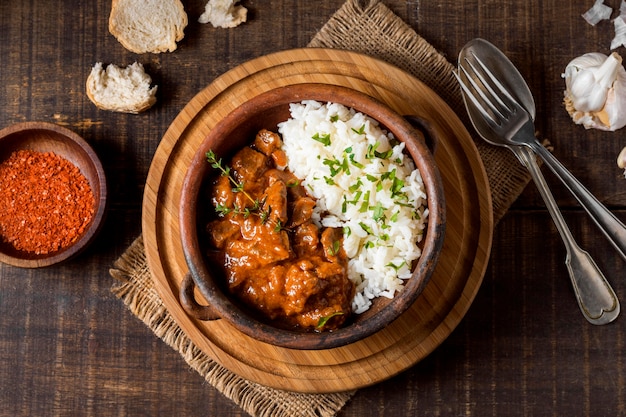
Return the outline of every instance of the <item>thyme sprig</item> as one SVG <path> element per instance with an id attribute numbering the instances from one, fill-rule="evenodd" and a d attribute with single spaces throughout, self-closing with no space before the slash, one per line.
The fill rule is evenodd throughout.
<path id="1" fill-rule="evenodd" d="M 252 206 L 243 208 L 236 205 L 230 207 L 220 204 L 216 205 L 215 209 L 218 214 L 223 217 L 229 214 L 241 215 L 247 218 L 253 215 L 258 216 L 263 225 L 270 221 L 271 207 L 266 210 L 262 210 L 265 200 L 254 199 L 244 188 L 244 183 L 236 180 L 231 173 L 231 168 L 227 165 L 223 164 L 222 159 L 217 157 L 213 150 L 209 150 L 206 154 L 207 159 L 211 166 L 220 172 L 222 176 L 227 177 L 233 186 L 232 191 L 236 193 L 241 193 L 251 202 Z M 280 220 L 276 219 L 274 222 L 274 231 L 279 232 L 286 229 Z"/>
<path id="2" fill-rule="evenodd" d="M 219 160 L 213 150 L 209 150 L 206 154 L 207 159 L 211 166 L 211 167 L 220 171 L 222 176 L 227 177 L 234 187 L 232 192 L 240 192 L 254 205 L 248 210 L 254 211 L 258 210 L 261 206 L 261 202 L 257 199 L 252 198 L 249 193 L 245 191 L 244 187 L 244 183 L 236 180 L 231 174 L 231 168 L 227 165 L 223 165 L 221 157 Z"/>

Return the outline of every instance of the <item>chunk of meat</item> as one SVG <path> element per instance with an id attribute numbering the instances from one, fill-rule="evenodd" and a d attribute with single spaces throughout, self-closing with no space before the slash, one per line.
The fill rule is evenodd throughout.
<path id="1" fill-rule="evenodd" d="M 247 234 L 242 233 L 243 239 L 234 240 L 229 243 L 226 249 L 228 254 L 232 257 L 245 257 L 251 261 L 246 262 L 252 268 L 288 259 L 291 251 L 289 238 L 286 231 L 276 231 L 272 225 L 256 223 L 248 229 Z"/>
<path id="2" fill-rule="evenodd" d="M 269 156 L 276 150 L 280 149 L 282 145 L 282 141 L 279 135 L 275 132 L 265 129 L 261 129 L 255 137 L 253 144 L 256 149 L 265 155 Z"/>
<path id="3" fill-rule="evenodd" d="M 292 227 L 299 226 L 311 220 L 314 208 L 316 203 L 315 200 L 309 197 L 301 197 L 294 202 L 291 209 L 291 213 L 289 225 Z"/>
<path id="4" fill-rule="evenodd" d="M 282 170 L 281 171 L 286 169 L 288 165 L 288 159 L 285 153 L 282 149 L 277 149 L 272 152 L 270 156 L 274 163 L 277 168 L 277 169 Z"/>
<path id="5" fill-rule="evenodd" d="M 286 269 L 284 265 L 271 265 L 262 269 L 263 274 L 260 274 L 260 278 L 253 283 L 247 282 L 245 288 L 241 289 L 240 293 L 245 302 L 256 306 L 260 309 L 267 312 L 268 316 L 273 319 L 283 314 L 282 306 L 285 290 L 284 292 Z"/>
<path id="6" fill-rule="evenodd" d="M 320 241 L 324 251 L 324 255 L 330 262 L 339 262 L 347 258 L 343 246 L 343 231 L 338 228 L 327 228 L 322 231 Z"/>
<path id="7" fill-rule="evenodd" d="M 298 226 L 295 230 L 293 248 L 299 258 L 316 253 L 319 243 L 319 229 L 312 223 L 308 222 Z"/>
<path id="8" fill-rule="evenodd" d="M 308 260 L 304 260 L 291 265 L 286 272 L 285 283 L 285 287 L 286 301 L 283 308 L 287 316 L 292 316 L 303 311 L 309 298 L 322 290 L 324 283 L 320 279 L 315 272 L 315 267 L 313 263 Z"/>
<path id="9" fill-rule="evenodd" d="M 278 181 L 271 182 L 264 195 L 262 198 L 263 204 L 263 209 L 268 215 L 268 220 L 278 225 L 285 225 L 288 219 L 287 208 L 287 188 L 285 184 L 282 180 L 276 180 Z"/>
<path id="10" fill-rule="evenodd" d="M 235 239 L 240 236 L 240 227 L 237 223 L 229 221 L 225 221 L 221 220 L 215 220 L 208 223 L 206 229 L 209 235 L 211 244 L 216 248 L 223 250 L 228 242 Z"/>
<path id="11" fill-rule="evenodd" d="M 238 181 L 244 183 L 244 189 L 246 189 L 253 184 L 247 184 L 248 182 L 252 183 L 259 178 L 269 169 L 268 158 L 263 154 L 254 150 L 249 147 L 245 147 L 234 155 L 231 162 L 231 166 L 233 173 Z"/>
<path id="12" fill-rule="evenodd" d="M 232 190 L 232 185 L 228 177 L 224 176 L 219 176 L 216 180 L 212 189 L 212 204 L 216 207 L 220 206 L 225 207 L 232 207 L 234 203 L 234 194 Z"/>
<path id="13" fill-rule="evenodd" d="M 269 169 L 265 174 L 270 184 L 274 181 L 281 180 L 286 184 L 288 193 L 288 198 L 294 201 L 302 197 L 307 197 L 308 195 L 305 188 L 301 184 L 300 180 L 292 173 L 289 171 L 283 171 L 276 169 Z"/>

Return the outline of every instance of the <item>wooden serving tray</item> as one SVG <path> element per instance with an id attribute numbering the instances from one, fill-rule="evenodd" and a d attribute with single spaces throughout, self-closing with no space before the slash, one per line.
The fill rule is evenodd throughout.
<path id="1" fill-rule="evenodd" d="M 227 369 L 249 380 L 279 389 L 311 393 L 337 392 L 355 389 L 374 384 L 404 371 L 432 352 L 454 329 L 467 311 L 482 281 L 490 253 L 493 231 L 492 206 L 487 177 L 479 155 L 469 134 L 452 110 L 431 90 L 412 76 L 387 63 L 356 53 L 327 49 L 307 48 L 280 52 L 254 59 L 223 74 L 191 100 L 172 123 L 162 139 L 151 165 L 144 194 L 142 224 L 146 253 L 154 284 L 166 307 L 181 328 L 202 351 Z M 197 148 L 214 125 L 242 102 L 255 95 L 276 87 L 311 82 L 345 86 L 368 94 L 385 102 L 401 114 L 418 116 L 428 121 L 442 136 L 436 145 L 435 157 L 443 179 L 447 204 L 447 227 L 443 250 L 433 276 L 420 297 L 402 316 L 385 329 L 363 340 L 343 347 L 327 350 L 305 351 L 282 348 L 256 341 L 241 333 L 223 320 L 204 322 L 189 318 L 179 303 L 179 288 L 187 269 L 180 241 L 178 205 L 183 178 Z"/>

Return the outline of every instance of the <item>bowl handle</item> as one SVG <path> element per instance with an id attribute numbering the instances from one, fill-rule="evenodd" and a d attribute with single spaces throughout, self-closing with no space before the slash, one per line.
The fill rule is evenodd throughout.
<path id="1" fill-rule="evenodd" d="M 195 298 L 194 291 L 196 286 L 191 273 L 187 273 L 181 284 L 181 288 L 179 297 L 181 304 L 186 312 L 191 316 L 199 320 L 207 321 L 220 319 L 220 317 L 210 306 L 204 305 L 200 305 Z"/>

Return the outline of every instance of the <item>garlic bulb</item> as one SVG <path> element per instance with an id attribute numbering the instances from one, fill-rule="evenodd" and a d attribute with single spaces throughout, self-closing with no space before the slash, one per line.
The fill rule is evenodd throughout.
<path id="1" fill-rule="evenodd" d="M 563 75 L 567 86 L 564 95 L 564 105 L 575 123 L 581 124 L 587 129 L 592 128 L 609 131 L 614 131 L 626 126 L 626 71 L 622 65 L 622 57 L 614 51 L 610 56 L 599 53 L 588 53 L 574 59 L 568 64 Z"/>

